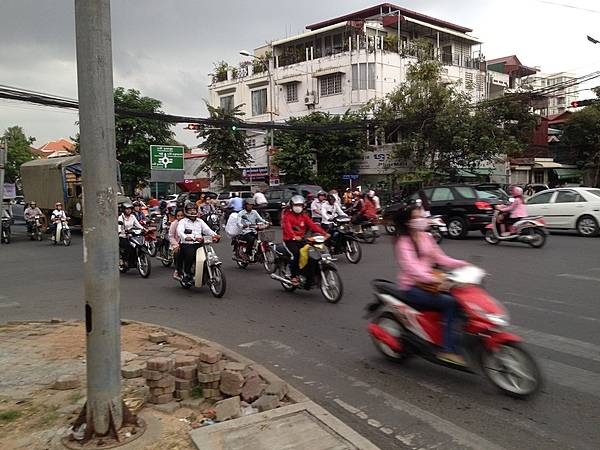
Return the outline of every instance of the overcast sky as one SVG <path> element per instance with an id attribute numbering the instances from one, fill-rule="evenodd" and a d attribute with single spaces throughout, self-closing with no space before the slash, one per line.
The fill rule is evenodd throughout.
<path id="1" fill-rule="evenodd" d="M 253 49 L 268 41 L 303 32 L 306 25 L 375 5 L 382 2 L 363 0 L 327 1 L 319 0 L 218 0 L 112 0 L 112 24 L 114 85 L 138 90 L 163 102 L 163 110 L 174 115 L 206 116 L 203 100 L 208 97 L 209 76 L 215 62 L 223 59 L 236 65 L 242 58 L 238 53 L 240 49 Z M 588 34 L 600 39 L 600 2 L 592 0 L 407 0 L 394 2 L 398 5 L 473 29 L 471 34 L 483 41 L 483 53 L 488 59 L 514 54 L 527 66 L 540 66 L 544 72 L 571 71 L 581 75 L 600 69 L 600 44 L 594 45 L 585 39 Z M 0 84 L 73 98 L 77 97 L 73 0 L 0 0 Z M 35 137 L 37 147 L 50 140 L 76 135 L 77 112 L 0 100 L 0 132 L 13 125 L 22 126 L 27 135 Z M 176 138 L 190 146 L 197 144 L 195 136 L 178 125 Z M 588 98 L 590 91 L 580 93 L 580 98 Z"/>

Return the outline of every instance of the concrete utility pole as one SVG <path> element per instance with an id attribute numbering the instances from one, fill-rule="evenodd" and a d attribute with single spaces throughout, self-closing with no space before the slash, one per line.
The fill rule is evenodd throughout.
<path id="1" fill-rule="evenodd" d="M 2 218 L 4 205 L 3 204 L 4 187 L 5 167 L 7 160 L 7 151 L 8 153 L 7 144 L 5 141 L 0 140 L 0 219 Z"/>
<path id="2" fill-rule="evenodd" d="M 116 437 L 123 423 L 123 410 L 121 394 L 120 357 L 120 319 L 119 314 L 120 294 L 119 287 L 117 227 L 117 179 L 111 37 L 110 0 L 75 0 L 76 44 L 80 126 L 80 140 L 83 174 L 83 185 L 84 199 L 83 206 L 84 228 L 83 254 L 84 268 L 86 329 L 87 335 L 87 401 L 84 411 L 86 424 L 85 441 L 94 436 L 103 436 L 109 433 Z"/>

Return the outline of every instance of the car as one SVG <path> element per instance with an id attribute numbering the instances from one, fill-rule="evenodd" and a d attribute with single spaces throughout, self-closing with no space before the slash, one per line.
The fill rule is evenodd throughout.
<path id="1" fill-rule="evenodd" d="M 491 222 L 494 206 L 506 202 L 496 194 L 485 190 L 478 190 L 475 185 L 463 184 L 457 184 L 423 188 L 423 190 L 430 203 L 430 214 L 435 215 L 441 215 L 448 226 L 448 234 L 451 239 L 462 239 L 466 237 L 469 231 L 478 230 L 483 233 L 487 224 Z M 418 191 L 408 198 L 413 200 L 418 198 Z"/>
<path id="2" fill-rule="evenodd" d="M 509 197 L 505 190 L 504 190 L 500 184 L 496 183 L 483 183 L 472 186 L 479 191 L 484 191 L 494 195 L 500 199 L 506 202 L 508 201 Z"/>
<path id="3" fill-rule="evenodd" d="M 270 221 L 274 224 L 279 224 L 280 220 L 281 210 L 289 201 L 293 195 L 299 194 L 306 198 L 309 194 L 316 195 L 318 192 L 323 190 L 321 186 L 305 184 L 289 184 L 285 185 L 281 185 L 268 188 L 264 194 L 267 200 L 266 212 L 269 216 Z"/>
<path id="4" fill-rule="evenodd" d="M 600 231 L 600 188 L 571 187 L 545 190 L 534 195 L 526 201 L 527 214 L 543 216 L 547 227 L 551 229 L 576 230 L 581 236 L 588 237 L 597 236 Z"/>

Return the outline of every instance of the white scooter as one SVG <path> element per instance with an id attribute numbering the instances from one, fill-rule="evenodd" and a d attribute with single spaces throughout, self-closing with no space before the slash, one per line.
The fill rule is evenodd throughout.
<path id="1" fill-rule="evenodd" d="M 197 286 L 208 285 L 211 293 L 214 297 L 219 298 L 225 294 L 226 286 L 226 281 L 225 276 L 221 267 L 222 263 L 213 248 L 211 243 L 215 243 L 219 240 L 210 236 L 199 236 L 203 238 L 199 243 L 200 245 L 196 251 L 196 256 L 194 265 L 192 266 L 190 274 L 184 272 L 180 280 L 181 286 L 185 289 L 189 289 L 193 286 Z M 194 240 L 198 237 L 192 235 L 192 230 L 185 230 L 185 234 L 191 236 Z M 191 244 L 180 244 L 183 245 L 193 245 Z"/>
<path id="2" fill-rule="evenodd" d="M 69 246 L 71 243 L 71 234 L 67 219 L 60 219 L 56 224 L 55 232 L 53 238 L 53 244 L 56 245 L 61 243 L 65 246 Z"/>
<path id="3" fill-rule="evenodd" d="M 510 232 L 507 236 L 500 235 L 497 224 L 497 221 L 500 211 L 496 210 L 493 215 L 492 222 L 486 226 L 485 235 L 485 241 L 490 244 L 495 245 L 503 241 L 513 241 L 525 243 L 534 248 L 541 248 L 545 243 L 547 238 L 548 232 L 545 227 L 545 223 L 542 216 L 530 217 L 525 217 L 515 223 L 511 226 L 506 225 Z M 514 230 L 510 231 L 511 227 Z"/>

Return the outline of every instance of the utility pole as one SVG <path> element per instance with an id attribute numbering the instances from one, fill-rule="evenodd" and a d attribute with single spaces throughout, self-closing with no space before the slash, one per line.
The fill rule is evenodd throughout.
<path id="1" fill-rule="evenodd" d="M 109 434 L 118 439 L 117 432 L 122 426 L 127 409 L 123 407 L 121 395 L 119 291 L 117 225 L 117 179 L 111 37 L 110 0 L 75 0 L 76 46 L 80 126 L 80 142 L 83 173 L 83 215 L 84 219 L 83 238 L 83 249 L 87 358 L 87 402 L 77 422 L 87 424 L 84 441 Z"/>
<path id="2" fill-rule="evenodd" d="M 0 140 L 0 219 L 3 215 L 3 210 L 4 206 L 3 204 L 4 196 L 3 198 L 4 192 L 4 185 L 5 167 L 7 160 L 7 154 L 8 150 L 6 141 Z"/>

